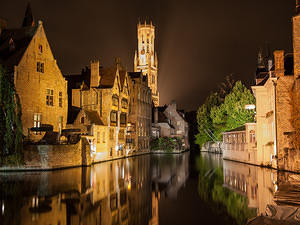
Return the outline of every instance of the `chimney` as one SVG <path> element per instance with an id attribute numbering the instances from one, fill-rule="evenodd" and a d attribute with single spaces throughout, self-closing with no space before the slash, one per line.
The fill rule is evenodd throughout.
<path id="1" fill-rule="evenodd" d="M 91 75 L 90 80 L 90 87 L 97 87 L 99 86 L 100 78 L 99 68 L 100 64 L 99 65 L 99 60 L 93 60 L 95 61 L 91 61 L 91 72 L 90 77 Z"/>
<path id="2" fill-rule="evenodd" d="M 276 77 L 284 76 L 284 51 L 282 50 L 278 50 L 274 51 L 275 70 L 275 73 Z"/>

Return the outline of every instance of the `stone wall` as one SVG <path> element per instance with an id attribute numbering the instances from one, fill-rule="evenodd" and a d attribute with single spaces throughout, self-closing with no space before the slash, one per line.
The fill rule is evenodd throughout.
<path id="1" fill-rule="evenodd" d="M 292 132 L 293 128 L 291 122 L 291 100 L 290 96 L 292 87 L 294 82 L 293 76 L 285 76 L 283 77 L 279 77 L 276 88 L 276 113 L 277 119 L 276 117 L 277 123 L 277 143 L 278 169 L 290 170 L 288 165 L 286 164 L 287 160 L 284 158 L 291 158 L 287 154 L 291 151 L 287 150 L 292 148 L 291 143 L 289 139 L 289 135 L 288 134 Z"/>
<path id="2" fill-rule="evenodd" d="M 24 151 L 25 167 L 35 169 L 35 168 L 44 169 L 50 169 L 70 167 L 85 165 L 91 165 L 91 160 L 90 147 L 88 143 L 85 139 L 81 139 L 77 144 L 71 145 L 30 145 L 25 147 Z"/>

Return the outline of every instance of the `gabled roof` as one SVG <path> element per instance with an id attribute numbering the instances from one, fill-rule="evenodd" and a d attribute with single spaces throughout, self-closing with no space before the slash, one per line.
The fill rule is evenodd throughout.
<path id="1" fill-rule="evenodd" d="M 84 110 L 84 112 L 88 119 L 91 123 L 92 124 L 100 125 L 104 125 L 104 124 L 101 119 L 97 111 L 90 111 Z"/>
<path id="2" fill-rule="evenodd" d="M 10 71 L 13 70 L 14 65 L 18 65 L 23 56 L 38 28 L 38 24 L 34 26 L 30 26 L 24 27 L 17 29 L 7 29 L 3 30 L 0 36 L 0 63 Z"/>

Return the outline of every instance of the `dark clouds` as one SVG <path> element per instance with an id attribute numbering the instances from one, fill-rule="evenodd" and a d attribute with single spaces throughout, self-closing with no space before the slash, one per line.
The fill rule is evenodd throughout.
<path id="1" fill-rule="evenodd" d="M 81 0 L 32 0 L 31 3 L 35 19 L 41 19 L 44 23 L 47 35 L 57 61 L 64 73 L 79 73 L 84 66 L 92 59 L 98 58 L 105 67 L 113 63 L 115 57 L 121 57 L 123 64 L 131 71 L 133 67 L 133 56 L 137 45 L 136 36 L 136 24 L 138 20 L 151 19 L 157 27 L 156 49 L 159 57 L 159 88 L 162 105 L 176 98 L 179 107 L 189 110 L 197 108 L 203 101 L 209 92 L 215 89 L 217 85 L 227 75 L 233 73 L 235 79 L 241 79 L 248 85 L 252 84 L 256 63 L 257 49 L 269 41 L 272 50 L 277 49 L 283 49 L 290 52 L 292 48 L 292 26 L 291 19 L 295 10 L 295 0 L 222 0 L 208 1 L 200 0 L 194 1 L 157 0 L 151 1 L 129 0 L 93 0 L 89 1 Z M 27 2 L 26 0 L 2 0 L 0 4 L 0 17 L 7 18 L 11 28 L 21 25 Z"/>

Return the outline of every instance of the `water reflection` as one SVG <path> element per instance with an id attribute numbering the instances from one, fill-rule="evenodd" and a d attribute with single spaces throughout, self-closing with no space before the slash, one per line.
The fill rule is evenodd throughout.
<path id="1" fill-rule="evenodd" d="M 246 224 L 247 220 L 251 224 L 285 224 L 288 222 L 300 223 L 300 194 L 299 190 L 300 186 L 300 176 L 295 174 L 280 172 L 273 170 L 230 161 L 222 161 L 218 155 L 204 153 L 197 159 L 197 164 L 199 172 L 199 181 L 198 190 L 199 194 L 204 201 L 208 202 L 212 208 L 218 207 L 217 213 L 224 211 L 238 224 Z"/>
<path id="2" fill-rule="evenodd" d="M 199 224 L 198 208 L 200 210 L 202 224 L 211 224 L 212 216 L 218 224 L 251 224 L 270 224 L 283 220 L 277 224 L 286 224 L 286 221 L 300 223 L 300 178 L 299 174 L 281 173 L 269 169 L 228 161 L 223 161 L 220 155 L 205 153 L 195 159 L 195 165 L 189 165 L 190 159 L 189 153 L 174 155 L 151 155 L 130 158 L 103 163 L 91 167 L 79 168 L 49 172 L 8 173 L 0 174 L 0 224 L 71 225 L 112 225 L 116 224 L 145 225 L 158 225 L 169 224 L 168 218 L 172 218 L 173 224 L 183 224 L 185 220 L 189 220 L 189 224 Z M 248 218 L 254 218 L 250 222 Z"/>
<path id="3" fill-rule="evenodd" d="M 103 163 L 91 167 L 79 168 L 49 172 L 37 172 L 0 174 L 1 195 L 0 206 L 0 224 L 22 224 L 26 225 L 31 224 L 73 225 L 86 224 L 91 225 L 102 224 L 107 225 L 122 224 L 143 225 L 141 224 L 159 225 L 159 201 L 161 196 L 166 197 L 166 196 L 175 197 L 177 192 L 184 183 L 188 176 L 188 161 L 189 157 L 188 154 L 172 156 L 141 156 Z"/>

